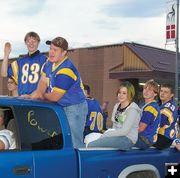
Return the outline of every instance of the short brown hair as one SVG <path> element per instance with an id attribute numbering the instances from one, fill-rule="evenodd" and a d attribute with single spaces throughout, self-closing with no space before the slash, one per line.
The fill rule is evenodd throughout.
<path id="1" fill-rule="evenodd" d="M 83 84 L 84 88 L 84 90 L 86 90 L 88 95 L 90 95 L 90 89 L 89 85 L 85 84 Z"/>
<path id="2" fill-rule="evenodd" d="M 165 84 L 161 84 L 160 88 L 165 87 L 163 88 L 168 88 L 170 90 L 171 94 L 172 94 L 176 93 L 174 92 L 174 88 L 171 84 L 167 83 L 163 83 Z"/>
<path id="3" fill-rule="evenodd" d="M 35 32 L 29 32 L 25 35 L 24 40 L 26 43 L 27 38 L 31 37 L 35 38 L 39 43 L 40 41 L 40 36 Z"/>

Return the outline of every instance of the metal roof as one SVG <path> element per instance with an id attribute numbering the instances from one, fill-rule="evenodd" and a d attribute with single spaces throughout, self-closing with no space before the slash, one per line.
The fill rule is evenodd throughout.
<path id="1" fill-rule="evenodd" d="M 151 67 L 152 70 L 159 71 L 171 72 L 174 73 L 175 69 L 175 65 L 176 53 L 172 51 L 167 50 L 153 47 L 139 44 L 135 43 L 123 43 L 127 46 L 142 60 Z M 180 64 L 179 67 L 180 69 Z"/>
<path id="2" fill-rule="evenodd" d="M 149 46 L 135 43 L 124 42 L 123 44 L 129 48 L 132 53 L 133 53 L 149 67 L 149 69 L 147 70 L 142 71 L 141 69 L 137 69 L 133 70 L 129 69 L 129 71 L 124 71 L 119 68 L 117 71 L 118 67 L 118 66 L 113 69 L 109 69 L 109 74 L 110 78 L 118 79 L 133 78 L 147 78 L 151 77 L 156 78 L 167 78 L 171 79 L 174 78 L 175 74 L 175 69 L 176 53 L 172 51 L 167 50 Z M 179 64 L 179 69 L 180 67 L 180 62 Z M 129 60 L 127 59 L 122 59 L 125 60 Z"/>

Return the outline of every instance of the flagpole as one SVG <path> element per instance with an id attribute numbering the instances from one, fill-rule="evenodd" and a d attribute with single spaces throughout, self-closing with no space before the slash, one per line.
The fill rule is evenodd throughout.
<path id="1" fill-rule="evenodd" d="M 178 79 L 179 75 L 178 77 L 179 73 L 178 69 L 179 65 L 179 0 L 177 0 L 177 9 L 176 24 L 176 60 L 175 64 L 176 62 L 175 73 L 175 100 L 178 105 Z"/>

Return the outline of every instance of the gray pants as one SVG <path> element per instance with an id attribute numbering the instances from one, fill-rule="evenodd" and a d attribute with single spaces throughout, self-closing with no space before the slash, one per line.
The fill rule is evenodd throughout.
<path id="1" fill-rule="evenodd" d="M 110 137 L 106 137 L 100 138 L 94 141 L 89 143 L 88 146 L 89 147 L 106 147 L 117 148 L 121 150 L 127 150 L 131 149 L 134 145 L 133 143 L 128 137 L 124 136 L 114 136 Z"/>

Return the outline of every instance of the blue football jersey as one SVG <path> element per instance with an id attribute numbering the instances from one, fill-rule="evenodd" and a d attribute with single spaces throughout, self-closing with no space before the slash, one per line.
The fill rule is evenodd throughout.
<path id="1" fill-rule="evenodd" d="M 49 92 L 56 91 L 64 94 L 62 98 L 57 103 L 63 107 L 66 107 L 72 105 L 82 103 L 84 100 L 85 102 L 85 97 L 83 89 L 83 85 L 81 80 L 80 75 L 78 71 L 70 59 L 66 58 L 57 66 L 55 66 L 53 62 L 48 61 L 44 66 L 42 74 L 43 75 L 47 78 L 48 84 L 49 82 L 47 92 Z"/>
<path id="2" fill-rule="evenodd" d="M 157 135 L 161 120 L 160 109 L 156 101 L 151 101 L 153 102 L 148 103 L 143 107 L 142 114 L 140 122 L 142 122 L 146 124 L 147 124 L 147 126 L 145 130 L 143 132 L 139 133 L 140 136 L 144 136 L 147 139 L 152 143 L 155 143 L 157 140 Z"/>
<path id="3" fill-rule="evenodd" d="M 176 137 L 175 126 L 177 122 L 178 116 L 178 110 L 177 106 L 174 101 L 171 100 L 165 103 L 160 106 L 161 118 L 161 122 L 159 132 L 159 134 L 163 135 L 168 138 L 174 140 Z"/>
<path id="4" fill-rule="evenodd" d="M 86 99 L 88 106 L 88 114 L 86 120 L 84 135 L 86 135 L 92 132 L 99 132 L 101 133 L 103 129 L 103 114 L 99 103 L 96 99 L 92 98 L 88 98 Z"/>
<path id="5" fill-rule="evenodd" d="M 26 94 L 30 94 L 36 89 L 40 78 L 41 72 L 43 65 L 46 61 L 47 57 L 39 53 L 41 52 L 38 51 L 31 55 L 32 56 L 27 55 L 23 57 L 18 59 L 10 64 L 9 63 L 8 70 L 8 77 L 14 79 L 18 86 L 18 93 L 19 95 Z"/>

